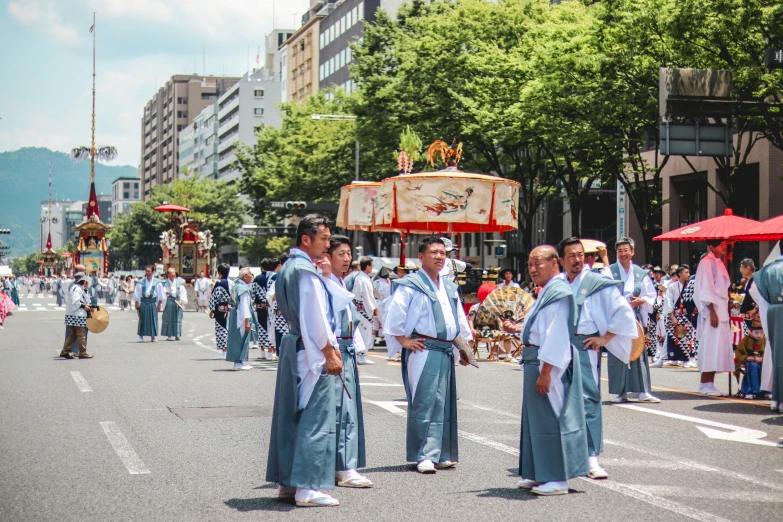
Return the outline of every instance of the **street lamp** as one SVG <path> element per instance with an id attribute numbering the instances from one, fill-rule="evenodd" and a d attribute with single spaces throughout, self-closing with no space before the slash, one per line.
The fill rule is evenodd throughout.
<path id="1" fill-rule="evenodd" d="M 344 114 L 312 114 L 311 117 L 314 120 L 341 121 L 347 121 L 356 120 L 356 116 Z M 359 181 L 359 159 L 360 147 L 358 138 L 355 143 L 355 180 Z"/>

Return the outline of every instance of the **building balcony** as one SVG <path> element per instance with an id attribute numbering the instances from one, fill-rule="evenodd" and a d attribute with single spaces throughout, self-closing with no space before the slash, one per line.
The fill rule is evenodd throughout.
<path id="1" fill-rule="evenodd" d="M 218 171 L 222 171 L 225 167 L 229 166 L 232 162 L 236 160 L 236 158 L 235 154 L 231 153 L 217 163 L 217 169 Z"/>
<path id="2" fill-rule="evenodd" d="M 226 149 L 235 144 L 238 140 L 238 126 L 236 131 L 230 132 L 226 136 L 222 137 L 218 146 L 218 151 L 219 153 L 226 150 Z"/>

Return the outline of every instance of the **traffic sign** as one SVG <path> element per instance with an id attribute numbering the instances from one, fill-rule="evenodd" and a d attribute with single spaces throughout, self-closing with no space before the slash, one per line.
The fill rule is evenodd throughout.
<path id="1" fill-rule="evenodd" d="M 770 49 L 765 52 L 765 64 L 768 68 L 772 69 L 776 69 L 783 68 L 783 49 Z"/>

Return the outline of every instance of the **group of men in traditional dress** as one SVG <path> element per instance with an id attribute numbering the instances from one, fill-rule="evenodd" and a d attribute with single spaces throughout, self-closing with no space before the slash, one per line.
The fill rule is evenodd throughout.
<path id="1" fill-rule="evenodd" d="M 146 266 L 144 277 L 135 285 L 133 302 L 138 313 L 138 321 L 137 334 L 140 342 L 144 342 L 144 337 L 150 337 L 151 342 L 157 342 L 159 329 L 158 324 L 158 312 L 163 312 L 161 336 L 166 336 L 168 341 L 180 340 L 182 333 L 183 305 L 187 303 L 187 293 L 183 281 L 178 279 L 175 268 L 169 268 L 165 280 L 161 281 L 155 276 L 153 266 Z"/>

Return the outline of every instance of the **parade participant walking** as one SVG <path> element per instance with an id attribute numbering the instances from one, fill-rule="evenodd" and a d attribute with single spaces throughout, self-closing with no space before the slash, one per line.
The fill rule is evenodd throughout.
<path id="1" fill-rule="evenodd" d="M 20 306 L 20 301 L 18 287 L 18 282 L 16 276 L 12 276 L 8 279 L 10 279 L 10 288 L 11 292 L 10 296 L 13 302 L 16 306 Z"/>
<path id="2" fill-rule="evenodd" d="M 359 263 L 359 270 L 351 272 L 345 279 L 345 287 L 354 294 L 354 303 L 361 319 L 357 327 L 364 342 L 362 349 L 356 351 L 357 364 L 361 365 L 374 364 L 367 356 L 367 349 L 373 346 L 373 322 L 378 314 L 378 307 L 375 299 L 372 281 L 369 276 L 372 270 L 372 260 L 364 257 Z"/>
<path id="3" fill-rule="evenodd" d="M 158 317 L 157 313 L 161 311 L 162 303 L 165 298 L 159 280 L 153 276 L 153 266 L 147 266 L 145 269 L 145 276 L 136 286 L 134 295 L 135 307 L 138 313 L 138 324 L 137 333 L 139 338 L 139 342 L 143 342 L 145 336 L 151 337 L 151 342 L 157 342 L 158 328 Z"/>
<path id="4" fill-rule="evenodd" d="M 187 304 L 187 293 L 183 281 L 177 278 L 176 270 L 170 267 L 167 272 L 167 278 L 162 284 L 163 295 L 166 297 L 166 303 L 162 317 L 162 321 L 161 336 L 166 336 L 168 341 L 179 340 L 182 334 L 183 308 L 182 304 Z"/>
<path id="5" fill-rule="evenodd" d="M 69 360 L 74 358 L 71 352 L 74 342 L 78 342 L 79 349 L 78 358 L 83 359 L 89 359 L 95 357 L 86 351 L 87 337 L 87 318 L 90 307 L 86 292 L 88 281 L 84 273 L 80 272 L 76 274 L 73 284 L 70 285 L 66 302 L 65 324 L 69 329 L 69 333 L 65 340 L 59 356 Z"/>
<path id="6" fill-rule="evenodd" d="M 783 254 L 775 261 L 759 270 L 754 276 L 754 282 L 749 291 L 758 306 L 762 326 L 768 340 L 763 359 L 761 375 L 760 389 L 772 393 L 770 406 L 773 411 L 783 411 Z M 783 248 L 783 239 L 778 245 Z"/>
<path id="7" fill-rule="evenodd" d="M 571 338 L 575 325 L 576 309 L 574 295 L 564 279 L 556 277 L 559 272 L 557 251 L 551 246 L 543 245 L 533 249 L 529 256 L 528 271 L 533 282 L 542 288 L 534 306 L 525 318 L 524 327 L 506 320 L 503 325 L 508 332 L 522 332 L 524 376 L 522 407 L 522 423 L 519 465 L 520 480 L 518 486 L 540 496 L 568 494 L 568 479 L 589 474 L 590 470 L 588 459 L 588 439 L 585 418 L 582 379 L 582 365 L 574 359 Z"/>
<path id="8" fill-rule="evenodd" d="M 56 285 L 56 298 L 57 306 L 60 307 L 64 306 L 65 302 L 65 287 L 64 289 L 65 281 L 65 275 L 63 272 L 57 280 Z"/>
<path id="9" fill-rule="evenodd" d="M 604 451 L 601 404 L 600 353 L 603 347 L 627 365 L 629 361 L 632 339 L 637 337 L 633 311 L 620 290 L 621 282 L 612 280 L 593 272 L 585 265 L 583 247 L 579 238 L 573 237 L 563 240 L 558 246 L 560 261 L 567 271 L 557 277 L 565 279 L 574 295 L 577 312 L 575 320 L 576 329 L 570 339 L 578 355 L 578 362 L 581 368 L 589 459 L 589 477 L 595 479 L 606 479 L 609 474 L 599 465 L 598 456 Z"/>
<path id="10" fill-rule="evenodd" d="M 234 282 L 231 294 L 231 305 L 227 325 L 227 342 L 226 361 L 234 363 L 233 370 L 251 370 L 252 366 L 247 364 L 251 339 L 251 334 L 255 321 L 252 306 L 251 290 L 250 286 L 253 280 L 253 275 L 249 267 L 244 267 L 239 270 L 238 278 Z"/>
<path id="11" fill-rule="evenodd" d="M 116 297 L 117 285 L 117 280 L 112 272 L 110 273 L 108 278 L 106 281 L 106 305 L 113 305 Z"/>
<path id="12" fill-rule="evenodd" d="M 337 443 L 337 425 L 335 388 L 343 371 L 343 365 L 334 331 L 336 320 L 333 306 L 341 309 L 340 304 L 330 300 L 323 280 L 319 277 L 313 261 L 327 252 L 330 245 L 330 223 L 328 219 L 316 214 L 309 214 L 300 221 L 297 230 L 296 246 L 276 278 L 276 297 L 279 310 L 290 326 L 290 332 L 284 335 L 278 348 L 279 358 L 266 480 L 280 485 L 279 498 L 290 498 L 293 494 L 297 506 L 339 506 L 339 500 L 319 490 L 332 490 L 335 486 Z"/>
<path id="13" fill-rule="evenodd" d="M 253 306 L 256 315 L 258 346 L 261 351 L 259 359 L 267 360 L 275 358 L 275 350 L 270 338 L 269 325 L 269 303 L 267 297 L 267 290 L 270 283 L 269 279 L 274 274 L 273 270 L 279 265 L 277 258 L 264 258 L 261 263 L 262 273 L 255 277 L 251 285 L 251 294 L 253 298 Z"/>
<path id="14" fill-rule="evenodd" d="M 212 289 L 209 303 L 210 313 L 210 317 L 215 319 L 215 336 L 218 353 L 215 359 L 225 359 L 228 343 L 227 317 L 231 307 L 231 303 L 230 293 L 231 287 L 228 277 L 230 266 L 224 263 L 217 266 L 217 270 L 219 278 Z"/>
<path id="15" fill-rule="evenodd" d="M 195 283 L 194 288 L 197 298 L 198 312 L 206 312 L 209 302 L 209 297 L 210 283 L 209 279 L 205 277 L 205 273 L 201 271 L 198 278 Z"/>
<path id="16" fill-rule="evenodd" d="M 327 254 L 315 261 L 327 283 L 326 287 L 333 302 L 348 302 L 343 308 L 334 307 L 336 317 L 334 333 L 338 343 L 343 364 L 343 380 L 334 382 L 337 408 L 337 450 L 335 479 L 339 487 L 368 488 L 374 485 L 371 480 L 357 472 L 357 468 L 364 468 L 366 464 L 364 425 L 358 369 L 355 355 L 357 347 L 362 347 L 363 339 L 361 334 L 355 327 L 359 322 L 360 318 L 353 302 L 353 294 L 346 289 L 340 275 L 346 273 L 350 268 L 352 246 L 347 236 L 333 235 L 330 240 L 330 246 Z"/>
<path id="17" fill-rule="evenodd" d="M 3 329 L 6 317 L 13 309 L 15 305 L 9 296 L 5 292 L 4 287 L 0 286 L 0 329 Z"/>
<path id="18" fill-rule="evenodd" d="M 374 295 L 378 308 L 378 312 L 374 318 L 373 327 L 376 331 L 379 338 L 383 339 L 383 320 L 388 301 L 391 294 L 391 289 L 390 270 L 383 266 L 379 271 L 377 277 L 373 283 Z"/>
<path id="19" fill-rule="evenodd" d="M 457 285 L 439 276 L 447 256 L 444 242 L 435 235 L 421 239 L 418 256 L 422 267 L 416 274 L 397 280 L 386 313 L 385 336 L 389 358 L 401 351 L 402 375 L 408 402 L 406 458 L 410 462 L 416 462 L 419 473 L 435 473 L 436 469 L 453 468 L 458 462 L 456 383 L 453 341 L 459 333 L 467 340 L 472 340 L 472 333 L 459 298 Z M 466 361 L 460 359 L 460 364 L 467 365 Z"/>
<path id="20" fill-rule="evenodd" d="M 602 270 L 602 274 L 615 280 L 623 282 L 622 291 L 623 295 L 629 302 L 634 311 L 636 319 L 644 329 L 647 324 L 657 292 L 647 272 L 631 262 L 634 255 L 634 239 L 627 237 L 622 237 L 617 240 L 615 247 L 618 261 Z M 624 363 L 610 352 L 608 356 L 609 380 L 609 392 L 618 395 L 611 401 L 616 403 L 628 401 L 628 393 L 638 393 L 638 400 L 642 402 L 661 402 L 658 398 L 651 394 L 649 364 L 647 354 L 644 350 L 638 359 L 629 363 Z"/>
<path id="21" fill-rule="evenodd" d="M 699 350 L 698 365 L 701 381 L 698 391 L 701 395 L 718 396 L 724 395 L 714 385 L 715 373 L 733 372 L 735 368 L 734 361 L 732 335 L 730 325 L 729 302 L 729 289 L 731 281 L 722 259 L 726 252 L 726 240 L 708 240 L 707 244 L 710 251 L 699 263 L 696 273 L 694 299 L 699 311 L 697 333 Z"/>
<path id="22" fill-rule="evenodd" d="M 288 324 L 285 318 L 281 313 L 277 305 L 276 296 L 276 291 L 275 282 L 282 267 L 288 259 L 288 255 L 284 254 L 279 257 L 279 263 L 275 270 L 276 273 L 271 276 L 267 293 L 267 299 L 270 304 L 269 318 L 270 326 L 268 330 L 274 332 L 274 345 L 278 352 L 281 345 L 283 336 L 289 332 Z"/>

